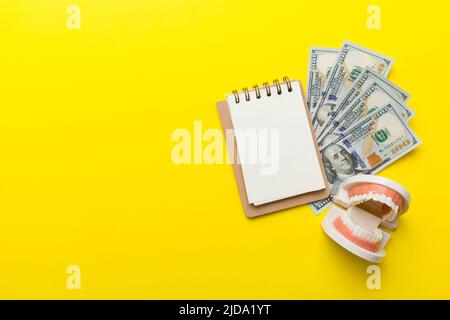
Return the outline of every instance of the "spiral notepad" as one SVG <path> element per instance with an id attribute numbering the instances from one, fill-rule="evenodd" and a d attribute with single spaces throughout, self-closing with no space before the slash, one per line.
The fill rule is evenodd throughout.
<path id="1" fill-rule="evenodd" d="M 226 101 L 218 102 L 218 109 L 224 130 L 234 129 L 235 142 L 229 151 L 232 155 L 237 148 L 237 155 L 233 164 L 244 209 L 248 216 L 255 216 L 291 207 L 305 203 L 325 198 L 329 195 L 329 190 L 311 122 L 303 94 L 300 82 L 285 78 L 282 83 L 275 79 L 272 85 L 265 83 L 260 87 L 255 85 L 251 91 L 246 88 L 239 92 L 235 91 L 227 97 Z"/>

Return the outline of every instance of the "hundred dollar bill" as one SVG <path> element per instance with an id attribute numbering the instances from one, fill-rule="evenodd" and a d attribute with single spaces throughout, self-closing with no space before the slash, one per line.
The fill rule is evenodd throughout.
<path id="1" fill-rule="evenodd" d="M 377 110 L 381 107 L 389 103 L 402 117 L 406 121 L 411 117 L 413 113 L 412 109 L 405 104 L 394 95 L 377 80 L 371 83 L 361 95 L 357 99 L 353 100 L 352 104 L 340 113 L 333 116 L 332 122 L 329 126 L 327 131 L 318 139 L 320 145 L 324 145 L 328 142 L 335 139 L 340 133 L 344 132 L 360 119 L 365 116 Z"/>
<path id="2" fill-rule="evenodd" d="M 309 205 L 317 215 L 330 204 L 332 196 L 336 194 L 341 183 L 347 178 L 359 174 L 376 174 L 384 168 L 409 152 L 421 144 L 420 140 L 416 136 L 407 123 L 391 104 L 387 104 L 362 119 L 338 138 L 320 149 L 327 176 L 327 180 L 331 187 L 331 197 L 319 201 L 313 202 Z"/>
<path id="3" fill-rule="evenodd" d="M 307 105 L 310 111 L 311 115 L 313 115 L 316 109 L 323 87 L 327 78 L 331 71 L 331 70 L 335 63 L 337 54 L 340 49 L 317 47 L 311 47 L 310 52 L 308 73 L 307 90 Z"/>
<path id="4" fill-rule="evenodd" d="M 313 124 L 316 131 L 325 124 L 331 114 L 337 106 L 337 103 L 340 98 L 344 97 L 353 85 L 353 83 L 364 70 L 366 68 L 370 69 L 376 73 L 383 77 L 387 77 L 393 63 L 393 59 L 347 41 L 345 41 L 337 56 L 336 62 L 327 80 L 315 113 L 313 117 Z"/>
<path id="5" fill-rule="evenodd" d="M 371 70 L 366 68 L 361 75 L 357 78 L 345 97 L 341 98 L 337 103 L 337 107 L 331 112 L 329 117 L 325 124 L 317 128 L 316 136 L 320 138 L 324 133 L 328 132 L 330 126 L 335 118 L 339 117 L 352 102 L 358 97 L 361 92 L 365 91 L 370 84 L 376 81 L 388 91 L 390 95 L 395 96 L 396 100 L 405 102 L 410 99 L 411 95 L 388 80 L 380 76 Z M 411 114 L 407 120 L 415 114 L 410 107 L 407 107 Z"/>

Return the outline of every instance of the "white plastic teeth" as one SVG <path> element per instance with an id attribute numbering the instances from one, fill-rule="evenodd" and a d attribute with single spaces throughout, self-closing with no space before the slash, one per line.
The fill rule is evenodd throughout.
<path id="1" fill-rule="evenodd" d="M 375 244 L 381 241 L 382 239 L 382 233 L 381 229 L 377 228 L 376 230 L 372 232 L 364 229 L 362 228 L 358 225 L 354 223 L 348 215 L 349 214 L 345 213 L 341 216 L 342 221 L 346 227 L 350 230 L 353 235 L 357 237 L 368 241 L 373 244 Z"/>
<path id="2" fill-rule="evenodd" d="M 373 200 L 384 203 L 391 208 L 390 212 L 388 214 L 384 215 L 382 219 L 386 221 L 391 222 L 396 219 L 399 208 L 399 206 L 395 204 L 391 197 L 384 194 L 381 194 L 370 191 L 369 193 L 355 195 L 349 198 L 350 202 L 352 206 L 357 205 L 369 200 Z"/>

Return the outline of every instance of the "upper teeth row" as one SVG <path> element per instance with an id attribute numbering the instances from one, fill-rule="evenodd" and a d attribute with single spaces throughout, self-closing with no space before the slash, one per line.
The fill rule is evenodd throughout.
<path id="1" fill-rule="evenodd" d="M 381 194 L 370 191 L 369 193 L 363 194 L 354 195 L 349 199 L 352 205 L 357 205 L 361 203 L 369 200 L 373 200 L 384 203 L 385 204 L 391 208 L 390 212 L 384 216 L 383 215 L 383 220 L 389 221 L 390 222 L 392 221 L 396 218 L 399 207 L 399 206 L 395 204 L 391 197 L 384 194 Z"/>
<path id="2" fill-rule="evenodd" d="M 352 233 L 354 235 L 358 237 L 369 241 L 372 243 L 376 243 L 382 240 L 382 233 L 381 229 L 377 228 L 375 231 L 371 232 L 366 230 L 362 228 L 358 225 L 354 223 L 348 215 L 349 214 L 345 213 L 342 216 L 342 220 L 344 224 Z"/>

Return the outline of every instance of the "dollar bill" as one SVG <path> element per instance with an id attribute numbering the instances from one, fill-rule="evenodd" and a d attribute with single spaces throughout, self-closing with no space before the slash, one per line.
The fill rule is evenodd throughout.
<path id="1" fill-rule="evenodd" d="M 380 76 L 371 70 L 366 68 L 360 76 L 355 80 L 354 84 L 343 98 L 340 99 L 337 103 L 337 107 L 331 112 L 329 117 L 323 126 L 317 127 L 316 134 L 319 140 L 323 134 L 328 132 L 330 125 L 332 125 L 334 119 L 344 112 L 347 107 L 358 97 L 361 92 L 365 91 L 370 84 L 376 81 L 385 88 L 385 90 L 389 91 L 389 94 L 396 97 L 396 100 L 405 102 L 410 99 L 411 95 L 387 79 Z M 414 115 L 414 111 L 410 107 L 406 107 L 409 111 L 410 115 L 408 120 Z"/>
<path id="2" fill-rule="evenodd" d="M 327 176 L 328 182 L 331 188 L 331 197 L 320 201 L 312 202 L 310 205 L 316 215 L 330 205 L 332 196 L 336 194 L 341 183 L 347 178 L 359 174 L 375 174 L 412 150 L 421 144 L 420 140 L 416 136 L 407 123 L 391 104 L 387 104 L 363 118 L 338 138 L 320 149 Z"/>
<path id="3" fill-rule="evenodd" d="M 393 63 L 393 59 L 360 46 L 347 41 L 345 41 L 339 52 L 334 66 L 327 80 L 322 93 L 315 113 L 313 117 L 313 125 L 316 131 L 325 124 L 331 114 L 337 106 L 339 99 L 345 96 L 352 86 L 354 82 L 363 71 L 367 68 L 373 71 L 383 77 L 387 77 Z"/>
<path id="4" fill-rule="evenodd" d="M 377 110 L 381 107 L 389 103 L 390 103 L 406 122 L 411 117 L 413 113 L 412 109 L 405 104 L 401 100 L 399 101 L 397 96 L 392 94 L 389 90 L 384 87 L 383 83 L 379 83 L 377 79 L 371 83 L 359 97 L 352 102 L 351 106 L 347 107 L 342 113 L 336 114 L 333 118 L 332 122 L 329 126 L 327 132 L 318 139 L 320 145 L 326 145 L 328 141 L 334 140 L 340 133 L 344 132 L 352 126 L 356 122 L 363 117 Z"/>
<path id="5" fill-rule="evenodd" d="M 335 63 L 337 54 L 339 50 L 334 48 L 315 47 L 311 47 L 310 52 L 308 72 L 307 91 L 307 105 L 312 116 L 315 112 L 316 108 L 319 101 L 322 90 L 327 78 L 331 71 L 331 70 Z"/>

